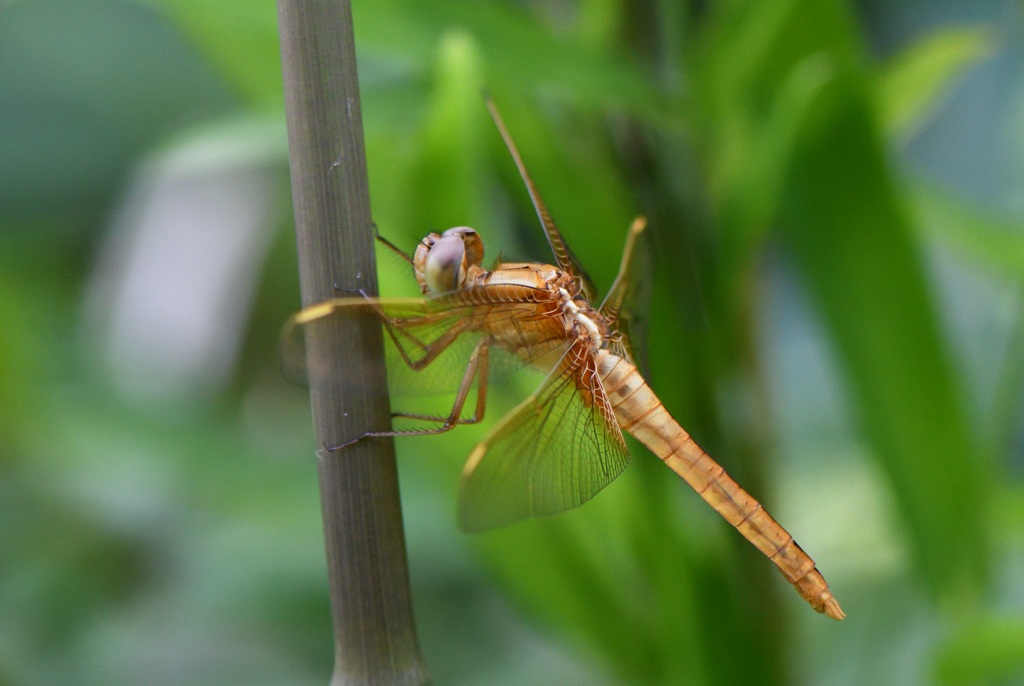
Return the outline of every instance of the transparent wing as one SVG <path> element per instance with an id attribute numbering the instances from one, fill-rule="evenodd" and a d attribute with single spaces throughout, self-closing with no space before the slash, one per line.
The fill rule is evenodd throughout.
<path id="1" fill-rule="evenodd" d="M 410 392 L 418 386 L 424 394 L 455 392 L 472 349 L 479 337 L 472 332 L 459 330 L 457 312 L 433 312 L 424 299 L 383 300 L 355 297 L 333 299 L 305 308 L 289 319 L 281 335 L 281 358 L 285 374 L 290 379 L 299 383 L 335 383 L 332 379 L 324 378 L 329 372 L 327 367 L 308 355 L 306 342 L 318 329 L 344 325 L 349 318 L 365 316 L 380 320 L 384 328 L 389 382 L 392 392 Z"/>
<path id="2" fill-rule="evenodd" d="M 529 517 L 560 512 L 581 505 L 612 481 L 626 468 L 629 458 L 624 440 L 596 371 L 595 363 L 583 344 L 574 344 L 565 355 L 571 361 L 550 374 L 538 391 L 506 416 L 474 450 L 464 469 L 459 502 L 459 526 L 468 534 L 502 526 Z"/>
<path id="3" fill-rule="evenodd" d="M 635 364 L 645 378 L 649 378 L 646 356 L 647 348 L 647 328 L 651 290 L 652 259 L 649 243 L 642 239 L 647 220 L 642 216 L 636 218 L 629 229 L 618 276 L 598 309 L 615 334 L 610 339 L 612 351 Z"/>
<path id="4" fill-rule="evenodd" d="M 333 299 L 310 306 L 293 315 L 285 325 L 281 338 L 281 359 L 285 375 L 297 383 L 308 383 L 312 380 L 330 384 L 328 367 L 308 357 L 306 339 L 319 327 L 343 326 L 347 317 L 365 316 L 377 318 L 383 325 L 390 391 L 396 395 L 423 396 L 455 393 L 458 388 L 473 350 L 489 330 L 504 329 L 510 332 L 505 340 L 515 342 L 520 323 L 536 315 L 532 304 L 488 302 L 485 292 L 448 294 L 440 298 L 394 299 L 375 299 L 359 297 Z M 524 339 L 521 353 L 494 348 L 490 357 L 490 377 L 499 377 L 569 344 L 563 339 L 527 346 Z"/>
<path id="5" fill-rule="evenodd" d="M 583 293 L 590 301 L 598 295 L 595 287 L 564 239 L 557 227 L 546 205 L 543 201 L 529 173 L 496 105 L 489 95 L 485 94 L 485 101 L 494 122 L 515 164 L 544 230 L 558 266 L 579 279 Z"/>

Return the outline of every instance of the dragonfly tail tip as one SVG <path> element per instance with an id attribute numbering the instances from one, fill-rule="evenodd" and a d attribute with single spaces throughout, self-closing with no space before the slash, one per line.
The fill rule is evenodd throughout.
<path id="1" fill-rule="evenodd" d="M 820 608 L 816 608 L 820 612 L 836 620 L 842 620 L 847 616 L 841 608 L 837 600 L 833 597 L 829 597 Z"/>

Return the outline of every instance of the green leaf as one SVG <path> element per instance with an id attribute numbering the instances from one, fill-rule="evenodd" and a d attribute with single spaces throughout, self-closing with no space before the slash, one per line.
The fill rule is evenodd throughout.
<path id="1" fill-rule="evenodd" d="M 201 0 L 148 0 L 147 4 L 156 5 L 175 21 L 235 89 L 253 102 L 278 102 L 282 99 L 281 64 L 278 43 L 277 14 L 273 3 L 245 2 L 205 2 Z"/>
<path id="2" fill-rule="evenodd" d="M 936 683 L 946 686 L 965 686 L 984 683 L 1008 683 L 1015 677 L 1019 679 L 1024 673 L 1024 621 L 1005 618 L 990 618 L 973 622 L 959 630 L 938 652 L 935 662 Z"/>
<path id="3" fill-rule="evenodd" d="M 1019 229 L 1019 224 L 996 216 L 980 208 L 974 207 L 942 190 L 919 183 L 912 189 L 911 198 L 914 214 L 918 224 L 925 236 L 938 240 L 951 248 L 954 252 L 993 274 L 1005 278 L 1016 280 L 1024 279 L 1024 236 Z"/>
<path id="4" fill-rule="evenodd" d="M 1019 304 L 1024 293 L 1024 237 L 1016 223 L 996 216 L 938 189 L 919 183 L 912 191 L 912 201 L 915 216 L 922 235 L 944 246 L 961 262 L 1013 286 L 1017 293 L 1016 306 L 1010 304 L 1004 315 L 1010 323 L 1008 339 L 1004 348 L 994 391 L 982 414 L 982 433 L 997 454 L 1012 450 L 1018 425 L 1020 404 L 1024 391 L 1024 321 Z"/>
<path id="5" fill-rule="evenodd" d="M 604 45 L 586 44 L 571 34 L 558 34 L 522 9 L 495 2 L 451 3 L 444 0 L 422 0 L 416 4 L 395 0 L 377 0 L 371 3 L 357 3 L 353 8 L 360 58 L 385 55 L 392 61 L 400 60 L 409 67 L 430 63 L 424 58 L 432 52 L 443 34 L 455 28 L 469 33 L 478 45 L 487 66 L 486 77 L 490 88 L 513 87 L 521 92 L 547 90 L 579 102 L 625 107 L 635 111 L 657 112 L 661 98 L 652 81 L 629 53 Z"/>
<path id="6" fill-rule="evenodd" d="M 793 166 L 783 218 L 784 231 L 837 349 L 865 430 L 888 477 L 906 524 L 916 565 L 933 592 L 953 603 L 968 601 L 976 595 L 986 568 L 986 510 L 985 465 L 962 404 L 963 393 L 940 335 L 933 297 L 927 286 L 919 250 L 913 239 L 913 230 L 886 161 L 881 135 L 875 125 L 864 79 L 849 74 L 832 85 L 831 96 L 822 103 L 816 118 L 819 126 L 806 132 Z"/>
<path id="7" fill-rule="evenodd" d="M 481 92 L 483 68 L 478 48 L 471 34 L 461 30 L 451 30 L 441 37 L 435 69 L 434 87 L 428 103 L 422 141 L 418 147 L 421 152 L 418 162 L 410 208 L 418 216 L 410 217 L 410 222 L 418 223 L 422 235 L 429 231 L 442 231 L 455 225 L 486 226 L 490 224 L 486 205 L 485 160 L 488 121 Z"/>
<path id="8" fill-rule="evenodd" d="M 990 30 L 977 28 L 953 27 L 938 31 L 912 45 L 889 62 L 882 71 L 879 81 L 879 99 L 885 128 L 890 136 L 907 139 L 928 116 L 956 80 L 969 68 L 991 55 L 996 47 L 996 39 Z"/>

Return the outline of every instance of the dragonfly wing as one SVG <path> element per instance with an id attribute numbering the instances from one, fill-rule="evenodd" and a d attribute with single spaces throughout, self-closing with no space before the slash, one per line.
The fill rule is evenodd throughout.
<path id="1" fill-rule="evenodd" d="M 485 101 L 494 121 L 523 181 L 559 267 L 579 278 L 582 290 L 589 300 L 593 300 L 597 294 L 597 290 L 562 236 L 549 211 L 527 170 L 519 152 L 494 101 L 487 95 Z"/>
<path id="2" fill-rule="evenodd" d="M 583 344 L 575 344 L 567 351 L 566 360 L 577 360 L 572 364 L 563 364 L 549 375 L 538 391 L 506 416 L 474 450 L 464 468 L 459 500 L 459 526 L 468 533 L 484 531 L 537 515 L 552 514 L 580 506 L 625 470 L 629 457 L 624 440 L 596 370 L 596 363 Z"/>
<path id="3" fill-rule="evenodd" d="M 373 317 L 385 324 L 389 321 L 422 321 L 430 314 L 423 299 L 384 300 L 372 298 L 353 297 L 331 299 L 305 308 L 291 317 L 282 331 L 280 343 L 280 354 L 285 374 L 290 379 L 299 383 L 328 383 L 329 379 L 323 378 L 329 371 L 311 356 L 307 344 L 308 340 L 332 327 L 343 327 L 355 317 Z M 391 335 L 386 335 L 389 367 L 402 366 L 403 356 L 418 357 L 423 353 L 417 351 L 415 343 L 406 336 L 399 336 L 397 344 Z M 454 318 L 433 319 L 432 326 L 443 330 L 454 323 Z M 427 337 L 436 338 L 437 334 L 427 331 Z"/>
<path id="4" fill-rule="evenodd" d="M 613 327 L 620 335 L 617 341 L 612 339 L 612 351 L 637 366 L 644 378 L 650 378 L 648 359 L 648 341 L 647 332 L 650 315 L 648 297 L 650 282 L 646 277 L 640 277 L 635 285 L 626 296 L 626 303 L 618 314 Z M 640 292 L 644 295 L 634 295 Z"/>
<path id="5" fill-rule="evenodd" d="M 618 276 L 600 306 L 599 311 L 611 328 L 620 335 L 611 337 L 611 350 L 639 367 L 643 377 L 649 378 L 646 360 L 646 333 L 651 295 L 652 258 L 649 242 L 643 238 L 647 220 L 642 216 L 636 218 L 629 229 Z"/>
<path id="6" fill-rule="evenodd" d="M 332 383 L 327 366 L 309 357 L 306 340 L 323 327 L 342 326 L 352 317 L 367 316 L 377 318 L 383 326 L 390 389 L 392 393 L 409 396 L 428 396 L 454 393 L 458 387 L 473 349 L 485 333 L 472 324 L 478 319 L 472 316 L 486 307 L 495 309 L 493 305 L 461 304 L 449 297 L 443 305 L 428 299 L 381 299 L 356 297 L 331 299 L 303 309 L 287 322 L 281 336 L 281 358 L 285 375 L 297 383 Z M 512 366 L 516 363 L 499 355 L 496 361 L 499 368 Z M 500 311 L 490 313 L 492 318 L 502 316 Z"/>

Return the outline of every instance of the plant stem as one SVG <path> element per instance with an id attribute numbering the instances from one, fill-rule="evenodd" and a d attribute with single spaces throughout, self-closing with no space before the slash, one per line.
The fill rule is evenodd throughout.
<path id="1" fill-rule="evenodd" d="M 307 353 L 319 372 L 310 382 L 313 422 L 319 450 L 317 454 L 335 644 L 334 686 L 418 685 L 430 683 L 414 628 L 393 444 L 390 439 L 367 440 L 335 453 L 326 450 L 366 431 L 391 426 L 379 321 L 358 315 L 333 328 L 319 328 L 307 339 Z M 373 238 L 350 5 L 347 0 L 277 0 L 302 301 L 305 306 L 335 296 L 334 285 L 377 293 Z"/>

